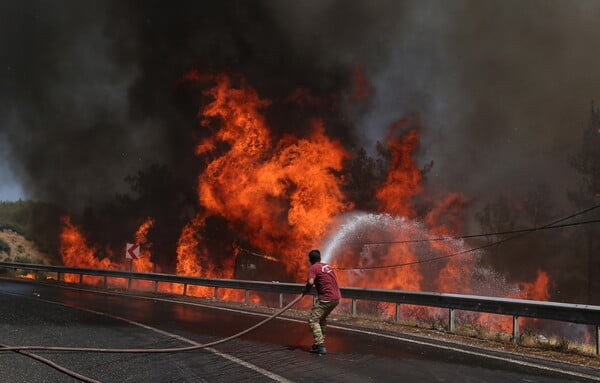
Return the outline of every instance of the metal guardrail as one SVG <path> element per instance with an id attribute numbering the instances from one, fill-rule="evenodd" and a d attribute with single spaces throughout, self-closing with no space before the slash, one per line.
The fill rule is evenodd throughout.
<path id="1" fill-rule="evenodd" d="M 485 297 L 481 296 L 377 289 L 341 287 L 343 299 L 350 299 L 352 303 L 352 315 L 357 316 L 357 300 L 387 302 L 396 303 L 396 321 L 400 321 L 400 306 L 405 304 L 449 309 L 449 319 L 448 328 L 451 333 L 455 330 L 455 310 L 463 310 L 512 316 L 513 327 L 512 340 L 517 343 L 519 336 L 519 317 L 540 318 L 595 326 L 595 342 L 596 354 L 600 356 L 600 306 L 537 301 L 518 299 Z M 305 284 L 202 278 L 169 274 L 79 268 L 21 263 L 0 262 L 0 268 L 7 269 L 57 273 L 57 280 L 62 280 L 61 276 L 65 274 L 79 275 L 79 284 L 83 283 L 83 276 L 95 276 L 104 278 L 104 286 L 107 287 L 107 278 L 126 278 L 130 289 L 132 280 L 154 281 L 154 290 L 158 291 L 158 283 L 167 283 L 182 284 L 184 296 L 189 285 L 214 287 L 214 297 L 218 298 L 218 288 L 245 290 L 245 302 L 249 303 L 249 291 L 256 291 L 279 293 L 279 306 L 283 308 L 283 294 L 300 294 Z"/>

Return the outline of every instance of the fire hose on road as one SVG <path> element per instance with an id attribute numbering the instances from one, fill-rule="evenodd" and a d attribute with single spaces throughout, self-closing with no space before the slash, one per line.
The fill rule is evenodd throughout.
<path id="1" fill-rule="evenodd" d="M 99 383 L 98 381 L 88 378 L 54 363 L 47 359 L 31 353 L 28 351 L 70 351 L 83 352 L 106 353 L 170 353 L 190 351 L 206 348 L 224 343 L 240 337 L 260 327 L 279 316 L 291 308 L 305 296 L 301 294 L 284 307 L 270 316 L 258 323 L 244 330 L 226 338 L 207 343 L 183 347 L 163 348 L 94 348 L 72 347 L 44 346 L 20 346 L 0 345 L 0 351 L 13 351 L 31 357 L 48 365 L 64 373 L 82 381 L 92 383 Z"/>
<path id="2" fill-rule="evenodd" d="M 166 353 L 190 351 L 213 346 L 227 342 L 246 334 L 267 323 L 291 308 L 295 304 L 302 299 L 304 295 L 300 295 L 280 310 L 256 324 L 234 335 L 219 340 L 204 344 L 183 347 L 165 348 L 140 348 L 122 349 L 100 348 L 57 347 L 47 346 L 10 346 L 0 347 L 0 351 L 31 351 L 38 350 L 51 351 L 71 351 L 88 352 L 111 353 Z"/>

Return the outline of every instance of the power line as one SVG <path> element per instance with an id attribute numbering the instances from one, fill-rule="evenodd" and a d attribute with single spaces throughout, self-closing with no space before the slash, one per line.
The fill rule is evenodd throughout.
<path id="1" fill-rule="evenodd" d="M 552 228 L 571 226 L 578 224 L 593 223 L 600 222 L 600 220 L 593 220 L 584 222 L 560 225 L 560 223 L 589 212 L 600 207 L 600 204 L 599 204 L 568 216 L 536 228 L 511 231 L 517 234 L 485 245 L 484 245 L 437 257 L 433 257 L 428 259 L 402 263 L 398 264 L 360 267 L 350 267 L 344 268 L 340 267 L 336 267 L 336 270 L 366 270 L 392 268 L 407 266 L 435 261 L 449 258 L 464 254 L 473 252 L 484 249 L 518 238 L 536 231 Z M 452 237 L 455 238 L 471 238 L 474 236 L 464 236 L 462 237 Z M 509 234 L 512 232 L 504 232 L 504 234 Z M 485 235 L 476 235 L 479 236 L 487 236 Z M 487 234 L 491 236 L 495 234 Z"/>
<path id="2" fill-rule="evenodd" d="M 350 242 L 350 244 L 365 245 L 396 244 L 413 243 L 440 241 L 477 238 L 483 237 L 498 236 L 512 234 L 524 233 L 566 227 L 583 225 L 595 223 L 600 223 L 600 219 L 593 220 L 583 221 L 565 224 L 538 227 L 497 232 L 488 233 L 457 236 L 451 236 L 428 238 L 405 240 L 389 241 L 367 242 Z"/>

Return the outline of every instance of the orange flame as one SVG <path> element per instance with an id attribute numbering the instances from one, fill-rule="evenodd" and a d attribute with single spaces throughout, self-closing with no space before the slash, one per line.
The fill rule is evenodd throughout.
<path id="1" fill-rule="evenodd" d="M 139 259 L 131 260 L 131 270 L 137 272 L 154 272 L 154 264 L 151 259 L 151 251 L 152 245 L 147 238 L 149 230 L 153 226 L 154 222 L 153 218 L 148 217 L 141 225 L 135 233 L 135 241 L 140 247 Z M 132 287 L 139 289 L 148 290 L 153 288 L 153 282 L 149 281 L 133 281 Z"/>
<path id="2" fill-rule="evenodd" d="M 177 274 L 181 275 L 201 277 L 209 277 L 204 271 L 201 264 L 201 260 L 207 256 L 206 249 L 200 248 L 201 238 L 199 232 L 200 228 L 204 225 L 204 217 L 198 214 L 189 224 L 185 226 L 179 239 L 177 250 Z M 194 296 L 210 296 L 212 293 L 212 289 L 208 287 L 195 286 L 191 286 L 188 290 L 188 294 Z"/>
<path id="3" fill-rule="evenodd" d="M 361 258 L 358 263 L 353 250 L 336 256 L 336 263 L 349 266 L 368 267 L 382 265 L 407 264 L 403 267 L 397 267 L 373 269 L 366 272 L 350 273 L 340 273 L 340 284 L 364 287 L 374 287 L 387 289 L 420 290 L 423 278 L 420 268 L 418 254 L 409 246 L 400 242 L 408 237 L 415 236 L 417 231 L 409 225 L 402 225 L 401 229 L 388 233 L 391 237 L 386 238 L 381 245 L 368 245 L 362 249 Z M 419 139 L 419 132 L 413 129 L 404 134 L 400 134 L 408 123 L 409 119 L 404 119 L 391 125 L 388 134 L 387 144 L 391 152 L 391 161 L 386 181 L 378 190 L 376 195 L 381 211 L 396 216 L 411 218 L 416 215 L 413 206 L 413 198 L 422 192 L 421 182 L 422 178 L 420 171 L 412 159 L 412 154 L 418 145 Z M 372 242 L 377 243 L 380 238 L 365 238 L 366 243 Z"/>
<path id="4" fill-rule="evenodd" d="M 200 124 L 207 134 L 196 146 L 195 153 L 207 162 L 198 178 L 198 197 L 202 210 L 182 229 L 177 244 L 177 274 L 210 278 L 234 278 L 239 249 L 218 255 L 211 252 L 203 235 L 207 220 L 213 217 L 224 218 L 231 230 L 237 233 L 252 247 L 272 256 L 298 281 L 304 280 L 307 267 L 306 251 L 323 244 L 324 239 L 336 232 L 340 216 L 352 211 L 353 205 L 342 192 L 344 163 L 351 156 L 341 143 L 326 134 L 327 128 L 322 120 L 313 119 L 308 134 L 302 137 L 289 134 L 274 138 L 264 111 L 273 103 L 263 98 L 241 78 L 220 74 L 201 74 L 194 71 L 185 75 L 182 81 L 202 82 L 210 87 L 204 93 L 210 100 L 198 113 Z M 477 282 L 478 255 L 465 257 L 443 257 L 465 249 L 462 241 L 431 241 L 425 244 L 405 243 L 406 239 L 452 235 L 461 231 L 468 202 L 461 194 L 450 194 L 425 205 L 423 175 L 413 158 L 420 142 L 419 130 L 413 127 L 414 118 L 406 118 L 390 125 L 386 142 L 390 155 L 389 169 L 385 180 L 375 192 L 380 217 L 384 217 L 394 229 L 385 233 L 370 232 L 361 237 L 363 244 L 336 249 L 335 265 L 342 267 L 375 267 L 383 265 L 399 265 L 403 266 L 337 273 L 342 285 L 411 290 L 432 290 L 462 293 L 482 293 Z M 115 268 L 108 258 L 97 260 L 95 247 L 87 245 L 83 236 L 66 217 L 61 238 L 61 252 L 65 264 L 98 268 Z M 148 218 L 136 232 L 136 241 L 142 245 L 142 259 L 134 262 L 135 271 L 151 271 L 154 266 L 150 258 L 151 243 L 146 238 L 153 221 Z M 521 284 L 520 296 L 532 299 L 549 299 L 547 273 L 539 272 L 536 282 Z M 354 73 L 354 88 L 351 98 L 355 101 L 363 101 L 374 93 L 363 69 L 357 68 Z M 287 101 L 314 108 L 334 102 L 333 98 L 325 103 L 305 89 L 298 89 Z M 509 328 L 511 323 L 482 314 L 478 320 L 500 328 Z M 186 293 L 197 296 L 213 296 L 213 288 L 189 286 Z M 224 296 L 230 299 L 242 299 L 238 292 L 225 290 Z M 182 293 L 182 286 L 167 286 L 167 291 Z M 428 258 L 443 258 L 435 263 L 427 263 Z M 414 313 L 421 314 L 428 311 L 414 307 Z"/>
<path id="5" fill-rule="evenodd" d="M 152 272 L 154 268 L 154 264 L 151 260 L 151 250 L 152 244 L 148 240 L 147 236 L 150 229 L 154 223 L 154 220 L 151 218 L 147 218 L 138 229 L 135 234 L 136 243 L 140 245 L 139 259 L 132 262 L 132 271 L 141 272 Z"/>
<path id="6" fill-rule="evenodd" d="M 72 224 L 69 216 L 66 215 L 60 218 L 63 225 L 60 236 L 60 252 L 63 263 L 66 266 L 84 268 L 122 270 L 126 269 L 124 256 L 120 263 L 113 262 L 110 258 L 113 254 L 112 250 L 107 247 L 103 250 L 110 255 L 101 259 L 96 256 L 99 251 L 98 247 L 89 244 L 79 228 Z M 146 239 L 148 231 L 154 222 L 150 217 L 140 227 L 135 234 L 136 242 L 141 245 L 140 254 L 140 259 L 131 262 L 133 271 L 144 272 L 149 272 L 153 271 L 153 264 L 150 258 L 150 253 L 151 243 Z M 127 286 L 127 281 L 121 278 L 108 278 L 107 281 L 112 285 L 123 287 Z M 104 281 L 102 277 L 86 277 L 85 282 L 93 284 L 100 284 Z M 76 275 L 68 274 L 64 276 L 66 282 L 78 282 L 80 278 Z M 133 286 L 144 288 L 149 288 L 152 282 L 135 281 Z"/>
<path id="7" fill-rule="evenodd" d="M 545 272 L 538 269 L 536 280 L 532 282 L 523 282 L 519 283 L 520 289 L 516 294 L 508 294 L 509 297 L 534 300 L 540 300 L 545 301 L 549 300 L 549 275 Z M 504 332 L 508 333 L 512 331 L 512 318 L 490 314 L 480 314 L 478 320 L 477 320 L 479 324 L 491 330 Z M 531 326 L 538 322 L 538 320 L 533 318 L 522 318 L 520 321 L 522 327 Z"/>
<path id="8" fill-rule="evenodd" d="M 220 122 L 219 130 L 198 145 L 196 154 L 204 154 L 214 151 L 218 143 L 228 143 L 229 150 L 209 162 L 205 170 L 199 177 L 199 199 L 210 215 L 221 215 L 242 231 L 252 245 L 270 254 L 279 254 L 288 271 L 297 273 L 306 268 L 304 257 L 298 257 L 298 252 L 303 253 L 325 235 L 333 218 L 340 213 L 351 208 L 351 204 L 345 202 L 340 187 L 341 180 L 332 171 L 341 170 L 345 159 L 349 156 L 340 143 L 327 137 L 323 123 L 317 120 L 313 122 L 311 135 L 307 138 L 299 138 L 290 135 L 283 137 L 274 147 L 265 118 L 260 111 L 271 103 L 259 97 L 253 88 L 243 84 L 236 89 L 227 75 L 215 76 L 216 85 L 205 93 L 215 99 L 201 110 L 202 124 L 208 126 L 215 120 Z"/>
<path id="9" fill-rule="evenodd" d="M 64 266 L 84 268 L 109 269 L 115 269 L 109 258 L 98 259 L 95 255 L 97 250 L 94 246 L 89 246 L 84 236 L 77 227 L 71 223 L 71 217 L 64 215 L 61 219 L 63 227 L 60 237 L 60 252 Z M 98 277 L 87 277 L 90 283 L 95 284 L 101 284 L 102 278 Z M 78 282 L 78 277 L 74 275 L 65 275 L 65 281 L 70 282 Z"/>
<path id="10" fill-rule="evenodd" d="M 549 286 L 550 280 L 548 274 L 541 270 L 537 270 L 537 279 L 533 282 L 523 282 L 519 283 L 521 289 L 519 293 L 519 297 L 523 299 L 527 299 L 543 301 L 547 301 L 550 299 L 549 290 Z"/>
<path id="11" fill-rule="evenodd" d="M 377 198 L 380 205 L 380 210 L 387 213 L 411 218 L 415 216 L 412 199 L 423 190 L 421 183 L 422 179 L 421 173 L 411 157 L 417 147 L 419 142 L 419 132 L 415 130 L 409 131 L 406 135 L 400 136 L 393 136 L 396 132 L 404 127 L 407 123 L 409 119 L 404 119 L 390 126 L 389 137 L 387 143 L 392 152 L 392 158 L 388 175 L 384 185 L 380 187 L 377 193 Z"/>

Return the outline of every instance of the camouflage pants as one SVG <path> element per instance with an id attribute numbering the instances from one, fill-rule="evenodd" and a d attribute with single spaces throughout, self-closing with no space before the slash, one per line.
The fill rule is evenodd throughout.
<path id="1" fill-rule="evenodd" d="M 329 301 L 321 300 L 317 299 L 314 304 L 308 319 L 308 323 L 313 335 L 314 340 L 314 344 L 320 344 L 324 343 L 327 324 L 327 318 L 333 309 L 338 305 L 339 301 L 337 300 Z"/>

